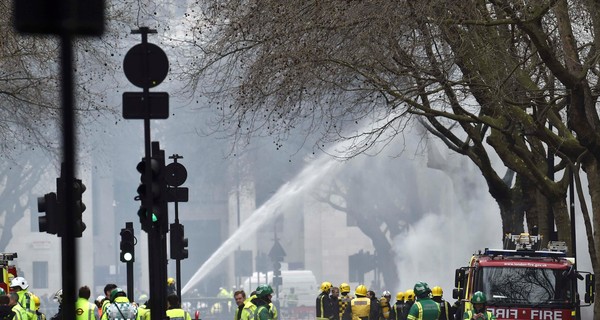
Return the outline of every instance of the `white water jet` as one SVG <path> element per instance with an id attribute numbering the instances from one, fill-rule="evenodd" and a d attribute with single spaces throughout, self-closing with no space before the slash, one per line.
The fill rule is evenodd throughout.
<path id="1" fill-rule="evenodd" d="M 279 210 L 286 200 L 289 200 L 314 187 L 328 174 L 334 173 L 339 166 L 339 161 L 333 158 L 329 154 L 324 154 L 312 162 L 307 166 L 295 177 L 290 181 L 280 187 L 274 195 L 260 207 L 253 212 L 243 223 L 202 265 L 185 285 L 182 289 L 182 294 L 184 294 L 208 275 L 210 271 L 235 251 L 240 244 L 251 236 L 255 234 L 259 227 L 270 221 L 283 213 L 283 210 Z"/>

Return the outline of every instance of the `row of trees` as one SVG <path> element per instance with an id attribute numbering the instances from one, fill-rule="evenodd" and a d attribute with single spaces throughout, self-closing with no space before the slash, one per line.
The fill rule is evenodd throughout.
<path id="1" fill-rule="evenodd" d="M 596 106 L 598 94 L 598 37 L 600 25 L 599 5 L 591 1 L 568 1 L 564 0 L 522 1 L 497 0 L 461 2 L 444 0 L 424 1 L 298 1 L 294 2 L 221 0 L 205 3 L 202 13 L 190 10 L 189 49 L 204 52 L 179 75 L 189 81 L 189 89 L 202 91 L 219 100 L 224 122 L 240 136 L 266 131 L 282 138 L 294 127 L 323 130 L 322 143 L 333 140 L 357 138 L 351 154 L 364 152 L 389 135 L 402 134 L 404 127 L 419 120 L 450 149 L 467 157 L 478 167 L 500 209 L 503 230 L 517 232 L 525 230 L 522 222 L 525 218 L 529 228 L 537 224 L 547 240 L 555 225 L 560 239 L 571 243 L 567 196 L 570 175 L 574 175 L 579 196 L 589 195 L 592 212 L 582 205 L 594 273 L 599 273 L 600 234 L 593 234 L 592 224 L 598 225 L 600 202 L 600 120 Z M 368 132 L 356 131 L 355 123 L 377 123 Z M 494 168 L 491 158 L 498 156 L 506 167 Z M 210 79 L 216 87 L 199 86 L 203 79 Z M 505 178 L 506 168 L 516 174 L 514 179 Z M 587 191 L 580 182 L 582 174 L 587 180 Z M 557 157 L 556 164 L 546 160 Z"/>
<path id="2" fill-rule="evenodd" d="M 418 1 L 254 1 L 218 0 L 189 4 L 183 20 L 170 35 L 178 43 L 172 50 L 179 66 L 171 72 L 187 83 L 186 91 L 193 95 L 206 94 L 212 98 L 222 116 L 221 127 L 234 131 L 237 138 L 259 133 L 272 134 L 279 146 L 294 128 L 321 133 L 323 138 L 315 145 L 324 146 L 333 141 L 354 138 L 356 142 L 347 155 L 356 155 L 390 139 L 418 120 L 452 150 L 467 157 L 478 167 L 499 207 L 504 230 L 524 231 L 523 220 L 531 227 L 536 224 L 547 239 L 555 225 L 560 239 L 572 243 L 566 193 L 573 173 L 580 198 L 589 195 L 591 212 L 582 205 L 594 273 L 599 273 L 600 234 L 593 234 L 592 225 L 598 225 L 600 198 L 600 118 L 597 111 L 599 6 L 591 1 L 544 0 L 540 1 L 481 0 L 464 3 L 446 0 Z M 47 63 L 58 53 L 56 40 L 23 38 L 9 32 L 2 45 L 2 113 L 3 151 L 28 141 L 33 146 L 56 150 L 56 130 L 48 130 L 56 120 L 58 107 L 57 65 Z M 106 107 L 103 97 L 115 74 L 110 50 L 126 52 L 119 45 L 128 34 L 109 29 L 109 34 L 100 41 L 85 40 L 79 43 L 79 61 L 97 61 L 106 68 L 77 71 L 79 89 L 78 108 L 97 113 L 115 112 Z M 129 27 L 136 14 L 126 14 L 131 4 L 121 1 L 108 4 L 110 24 Z M 151 3 L 137 2 L 139 16 L 142 7 L 152 12 Z M 491 161 L 498 156 L 506 167 L 496 168 Z M 5 12 L 10 12 L 10 1 L 2 1 Z M 506 168 L 515 173 L 515 179 L 507 179 Z M 586 178 L 588 186 L 580 183 L 580 175 Z M 370 123 L 368 131 L 356 129 Z M 9 25 L 10 15 L 5 15 L 5 26 Z M 549 157 L 557 157 L 556 163 L 548 162 Z M 98 78 L 108 82 L 98 84 Z"/>

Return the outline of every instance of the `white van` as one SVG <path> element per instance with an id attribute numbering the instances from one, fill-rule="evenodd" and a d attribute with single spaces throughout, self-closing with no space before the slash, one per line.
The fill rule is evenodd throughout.
<path id="1" fill-rule="evenodd" d="M 298 300 L 298 306 L 309 306 L 314 307 L 315 305 L 316 298 L 320 291 L 315 277 L 312 271 L 308 270 L 281 270 L 282 285 L 279 288 L 279 299 L 281 307 L 287 307 L 287 298 L 290 293 L 290 289 L 294 288 L 295 294 Z M 250 277 L 245 280 L 243 285 L 248 295 L 260 284 L 268 283 L 268 284 L 272 285 L 273 272 L 269 271 L 266 275 L 264 273 L 260 273 L 260 280 L 256 272 Z M 273 295 L 273 300 L 275 300 L 275 291 Z"/>

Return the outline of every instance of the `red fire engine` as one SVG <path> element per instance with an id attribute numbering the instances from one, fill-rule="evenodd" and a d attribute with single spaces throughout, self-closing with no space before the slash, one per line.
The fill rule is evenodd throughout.
<path id="1" fill-rule="evenodd" d="M 593 275 L 588 272 L 580 272 L 575 269 L 574 259 L 567 257 L 565 242 L 551 241 L 547 250 L 539 251 L 534 249 L 541 241 L 541 236 L 524 233 L 519 235 L 506 235 L 505 248 L 511 243 L 515 249 L 486 249 L 472 256 L 468 266 L 456 270 L 455 287 L 452 296 L 460 301 L 459 313 L 472 309 L 470 299 L 474 292 L 481 291 L 487 296 L 486 310 L 492 311 L 498 320 L 518 319 L 539 320 L 570 320 L 579 319 L 578 308 L 581 307 L 577 287 L 577 280 L 583 280 L 585 273 L 586 287 L 585 301 L 588 307 L 593 297 Z"/>
<path id="2" fill-rule="evenodd" d="M 17 276 L 16 266 L 10 264 L 10 261 L 17 257 L 17 253 L 0 253 L 0 267 L 2 270 L 2 281 L 0 282 L 0 286 L 7 294 L 9 291 L 9 286 L 10 282 L 13 278 Z"/>

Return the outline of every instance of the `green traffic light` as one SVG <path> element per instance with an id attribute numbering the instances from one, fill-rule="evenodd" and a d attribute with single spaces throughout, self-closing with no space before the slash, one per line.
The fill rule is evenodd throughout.
<path id="1" fill-rule="evenodd" d="M 147 213 L 145 209 L 146 208 L 141 207 L 138 211 L 138 216 L 145 219 L 147 217 Z M 152 213 L 152 222 L 157 222 L 158 220 L 158 218 L 156 214 L 154 213 Z"/>

